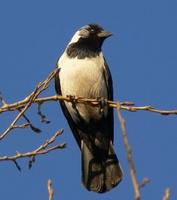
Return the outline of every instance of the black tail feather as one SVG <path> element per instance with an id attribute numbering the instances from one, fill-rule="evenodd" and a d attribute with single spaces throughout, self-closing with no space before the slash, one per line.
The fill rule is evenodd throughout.
<path id="1" fill-rule="evenodd" d="M 98 156 L 92 155 L 94 154 L 86 145 L 83 140 L 81 143 L 82 163 L 82 181 L 85 187 L 90 191 L 101 193 L 111 190 L 114 187 L 121 181 L 123 174 L 123 173 L 116 155 L 113 149 L 112 143 L 110 142 L 109 150 L 108 154 L 105 159 L 103 155 Z"/>

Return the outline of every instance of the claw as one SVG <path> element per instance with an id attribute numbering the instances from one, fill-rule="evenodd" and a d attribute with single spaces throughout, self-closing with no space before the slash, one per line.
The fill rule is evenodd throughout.
<path id="1" fill-rule="evenodd" d="M 107 99 L 106 99 L 103 97 L 98 97 L 97 100 L 99 101 L 100 107 L 100 113 L 103 114 L 104 114 L 104 111 L 105 107 L 109 106 L 108 105 Z"/>

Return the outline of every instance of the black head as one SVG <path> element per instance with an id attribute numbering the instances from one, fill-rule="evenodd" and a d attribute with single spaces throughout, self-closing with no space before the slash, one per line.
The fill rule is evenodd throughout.
<path id="1" fill-rule="evenodd" d="M 76 32 L 68 46 L 67 51 L 68 56 L 74 58 L 74 57 L 78 57 L 80 59 L 87 57 L 93 57 L 97 56 L 101 52 L 101 48 L 104 40 L 112 35 L 111 33 L 106 31 L 100 26 L 96 24 L 89 24 L 87 25 L 82 27 Z"/>

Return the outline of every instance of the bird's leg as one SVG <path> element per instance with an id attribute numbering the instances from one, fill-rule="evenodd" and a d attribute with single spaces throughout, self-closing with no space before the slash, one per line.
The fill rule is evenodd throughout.
<path id="1" fill-rule="evenodd" d="M 100 112 L 103 116 L 105 108 L 107 108 L 108 104 L 107 99 L 103 97 L 98 97 L 97 99 L 99 102 L 100 108 Z"/>
<path id="2" fill-rule="evenodd" d="M 74 95 L 66 95 L 67 98 L 69 98 L 73 108 L 76 108 L 76 105 L 75 104 L 77 103 L 76 98 Z"/>
<path id="3" fill-rule="evenodd" d="M 75 101 L 76 99 L 75 95 L 66 95 L 66 97 L 70 99 L 71 102 Z"/>
<path id="4" fill-rule="evenodd" d="M 84 124 L 84 122 L 82 116 L 81 116 L 76 104 L 77 104 L 77 100 L 78 98 L 76 96 L 72 95 L 67 95 L 67 96 L 70 100 L 71 105 L 72 103 L 72 108 L 74 109 L 77 114 L 78 117 L 83 124 Z"/>

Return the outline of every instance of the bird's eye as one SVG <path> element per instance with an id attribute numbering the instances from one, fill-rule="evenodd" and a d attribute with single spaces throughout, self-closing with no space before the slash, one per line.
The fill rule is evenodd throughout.
<path id="1" fill-rule="evenodd" d="M 90 30 L 91 33 L 95 33 L 95 30 L 93 29 Z"/>

